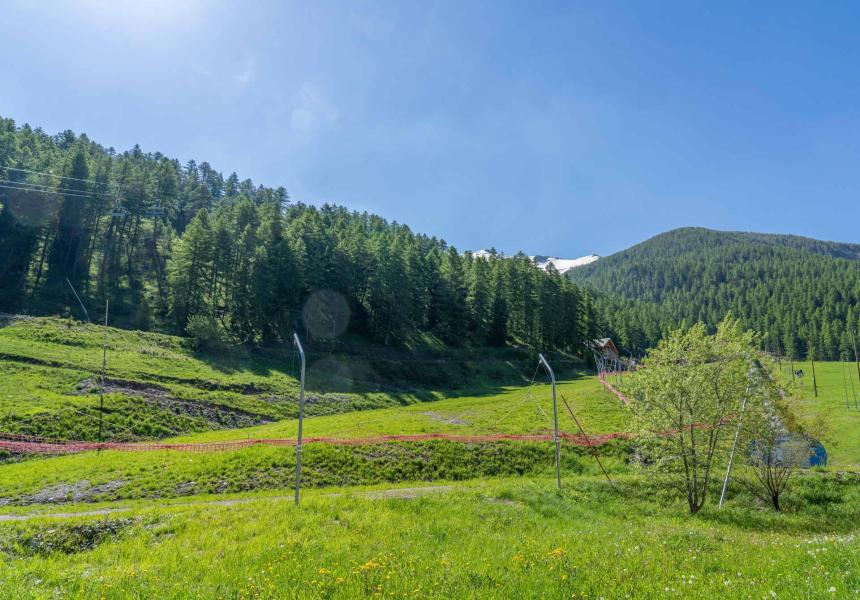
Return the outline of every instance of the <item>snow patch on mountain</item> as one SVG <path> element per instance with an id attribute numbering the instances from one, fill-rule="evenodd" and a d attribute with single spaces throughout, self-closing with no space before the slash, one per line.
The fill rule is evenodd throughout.
<path id="1" fill-rule="evenodd" d="M 574 259 L 566 259 L 537 255 L 528 257 L 534 262 L 539 269 L 546 270 L 551 263 L 559 273 L 563 274 L 574 268 L 593 263 L 599 259 L 599 255 L 593 254 Z M 480 250 L 472 253 L 476 258 L 483 258 L 487 259 L 493 256 L 491 252 L 487 250 Z"/>
<path id="2" fill-rule="evenodd" d="M 530 257 L 541 270 L 546 270 L 551 263 L 559 273 L 563 274 L 572 269 L 578 267 L 593 263 L 600 258 L 598 255 L 593 254 L 574 259 L 565 259 L 553 257 L 536 256 Z"/>

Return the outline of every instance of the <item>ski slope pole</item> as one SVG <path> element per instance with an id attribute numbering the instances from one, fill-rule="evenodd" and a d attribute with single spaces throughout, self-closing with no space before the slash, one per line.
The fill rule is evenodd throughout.
<path id="1" fill-rule="evenodd" d="M 106 364 L 108 316 L 109 304 L 109 298 L 106 298 L 104 329 L 103 356 L 100 381 L 99 392 L 100 403 L 99 406 L 99 420 L 98 441 L 103 443 L 103 427 L 104 405 L 104 396 L 105 378 Z"/>
<path id="2" fill-rule="evenodd" d="M 852 340 L 854 351 L 858 375 L 858 380 L 860 380 L 860 357 L 858 357 L 858 353 L 856 339 L 854 332 L 852 330 Z"/>
<path id="3" fill-rule="evenodd" d="M 554 435 L 556 468 L 557 484 L 557 489 L 561 490 L 560 463 L 560 442 L 558 426 L 558 415 L 556 393 L 556 379 L 553 371 L 543 355 L 539 353 L 539 359 L 547 371 L 550 377 L 552 386 L 553 413 L 554 425 Z"/>
<path id="4" fill-rule="evenodd" d="M 305 378 L 305 366 L 306 368 L 305 354 L 297 333 L 294 333 L 294 343 L 299 352 L 301 364 L 300 381 L 299 413 L 297 443 L 296 446 L 296 464 L 295 487 L 295 503 L 297 507 L 299 503 L 299 491 L 301 476 L 301 461 L 303 420 L 304 404 Z"/>
<path id="5" fill-rule="evenodd" d="M 751 388 L 751 382 L 747 386 L 743 398 L 739 418 L 730 454 L 725 477 L 721 492 L 718 508 L 721 508 L 725 499 L 731 471 L 741 429 L 742 421 L 746 407 Z"/>

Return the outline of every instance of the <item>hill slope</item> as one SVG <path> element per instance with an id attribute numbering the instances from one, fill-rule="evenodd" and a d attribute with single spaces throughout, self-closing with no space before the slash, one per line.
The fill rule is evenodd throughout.
<path id="1" fill-rule="evenodd" d="M 857 331 L 860 293 L 860 245 L 820 241 L 798 236 L 716 231 L 699 228 L 683 228 L 664 233 L 626 250 L 569 272 L 569 277 L 600 294 L 598 305 L 609 328 L 628 348 L 639 349 L 654 343 L 666 327 L 699 320 L 713 325 L 730 311 L 747 325 L 767 334 L 769 347 L 774 350 L 782 349 L 796 356 L 806 356 L 811 345 L 817 358 L 834 359 L 853 353 L 850 331 Z"/>
<path id="2" fill-rule="evenodd" d="M 250 427 L 297 416 L 298 365 L 291 346 L 256 349 L 234 347 L 215 353 L 195 352 L 187 338 L 117 329 L 52 318 L 0 318 L 0 432 L 65 439 L 98 440 L 100 417 L 98 388 L 103 344 L 108 345 L 104 392 L 103 437 L 108 440 L 124 441 L 159 438 L 205 431 Z M 306 415 L 313 416 L 432 401 L 466 392 L 483 395 L 499 393 L 505 386 L 520 385 L 535 368 L 529 352 L 512 348 L 485 349 L 478 352 L 466 348 L 434 351 L 432 347 L 414 347 L 409 353 L 355 340 L 342 340 L 337 353 L 308 344 L 307 399 Z M 579 365 L 558 354 L 550 357 L 562 375 Z"/>
<path id="3" fill-rule="evenodd" d="M 392 347 L 410 347 L 428 335 L 450 346 L 504 346 L 509 339 L 543 350 L 557 348 L 576 353 L 596 332 L 589 330 L 588 306 L 576 286 L 556 272 L 546 272 L 523 254 L 501 262 L 464 255 L 438 238 L 412 232 L 406 225 L 327 204 L 319 207 L 290 202 L 284 188 L 270 189 L 232 174 L 225 177 L 206 162 L 182 164 L 159 153 L 145 153 L 137 146 L 121 155 L 69 130 L 55 137 L 0 117 L 0 312 L 85 317 L 109 305 L 110 323 L 123 328 L 193 335 L 202 345 L 217 346 L 225 342 L 268 346 L 291 341 L 294 330 L 314 339 L 330 341 L 344 333 Z"/>

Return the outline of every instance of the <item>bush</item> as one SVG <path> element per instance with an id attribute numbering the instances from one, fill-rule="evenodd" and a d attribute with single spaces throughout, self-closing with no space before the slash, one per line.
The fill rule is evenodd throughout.
<path id="1" fill-rule="evenodd" d="M 192 344 L 195 350 L 217 350 L 223 348 L 224 344 L 224 337 L 220 328 L 213 318 L 202 315 L 193 315 L 188 318 L 186 330 L 192 340 Z"/>

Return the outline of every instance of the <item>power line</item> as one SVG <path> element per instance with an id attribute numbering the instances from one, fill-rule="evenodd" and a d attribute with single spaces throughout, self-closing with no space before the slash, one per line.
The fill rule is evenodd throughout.
<path id="1" fill-rule="evenodd" d="M 1 167 L 6 170 L 26 173 L 45 176 L 46 177 L 50 177 L 93 184 L 94 185 L 102 185 L 109 186 L 110 182 L 99 182 L 95 180 L 87 179 L 83 179 L 66 176 L 58 175 L 48 172 L 42 172 L 26 169 L 5 166 L 7 167 Z"/>
<path id="2" fill-rule="evenodd" d="M 63 195 L 64 197 L 85 200 L 103 200 L 107 199 L 105 195 L 95 195 L 85 192 L 81 193 L 50 189 L 38 189 L 28 184 L 21 184 L 14 182 L 10 185 L 7 180 L 0 180 L 0 189 L 7 189 L 15 191 L 43 194 Z M 121 201 L 116 204 L 124 211 L 132 216 L 153 217 L 164 216 L 164 209 L 160 208 L 160 201 L 157 201 L 155 207 L 151 206 L 143 210 L 131 210 L 123 206 Z M 149 214 L 149 210 L 161 210 L 161 214 Z"/>
<path id="3" fill-rule="evenodd" d="M 126 184 L 122 184 L 116 181 L 108 181 L 100 182 L 96 180 L 88 179 L 84 179 L 58 175 L 48 172 L 44 172 L 6 166 L 0 168 L 9 171 L 13 171 L 54 178 L 87 183 L 97 186 L 102 186 L 116 190 L 132 190 L 133 186 Z M 145 178 L 148 179 L 151 173 L 144 173 Z M 108 189 L 96 193 L 106 193 L 110 190 Z M 30 182 L 19 182 L 28 184 Z"/>
<path id="4" fill-rule="evenodd" d="M 34 187 L 43 188 L 66 192 L 88 194 L 105 194 L 106 192 L 72 188 L 66 187 L 62 187 L 62 184 L 58 185 L 37 182 L 26 180 L 20 180 L 0 179 L 0 182 L 4 182 L 9 184 Z"/>
<path id="5" fill-rule="evenodd" d="M 25 182 L 19 182 L 8 180 L 0 180 L 0 185 L 9 189 L 15 189 L 20 191 L 24 191 L 41 193 L 60 194 L 72 197 L 78 197 L 88 199 L 99 199 L 104 197 L 82 190 L 72 190 L 65 188 L 57 188 L 50 186 L 45 186 L 38 184 L 32 184 Z"/>

